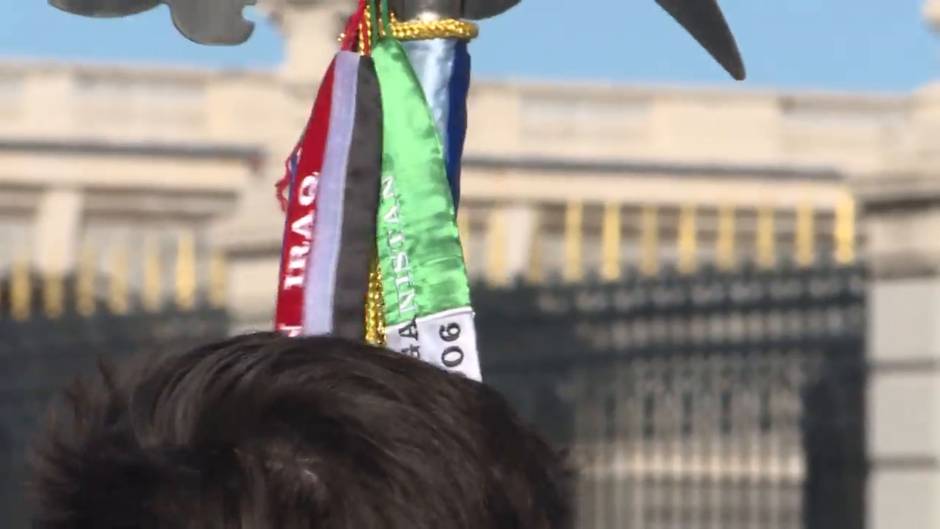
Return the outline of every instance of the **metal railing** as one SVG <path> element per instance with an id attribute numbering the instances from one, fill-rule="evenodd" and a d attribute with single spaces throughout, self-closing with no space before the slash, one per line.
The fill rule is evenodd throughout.
<path id="1" fill-rule="evenodd" d="M 729 529 L 863 528 L 865 480 L 864 431 L 864 272 L 856 267 L 724 272 L 709 271 L 651 278 L 635 275 L 617 283 L 490 290 L 478 290 L 476 304 L 486 380 L 503 390 L 524 415 L 570 451 L 579 471 L 579 529 Z"/>
<path id="2" fill-rule="evenodd" d="M 858 266 L 772 268 L 742 267 L 729 272 L 707 268 L 649 276 L 628 271 L 620 280 L 598 283 L 480 287 L 474 292 L 486 381 L 503 391 L 519 410 L 555 441 L 568 447 L 578 468 L 579 529 L 797 529 L 862 529 L 865 491 L 864 368 L 865 272 Z M 225 335 L 229 323 L 222 309 L 214 309 L 197 290 L 157 309 L 131 295 L 117 312 L 109 290 L 90 313 L 67 299 L 61 312 L 49 314 L 35 308 L 26 318 L 0 318 L 0 394 L 0 439 L 6 459 L 0 460 L 0 510 L 16 529 L 26 526 L 22 500 L 23 454 L 48 399 L 69 377 L 88 371 L 99 352 L 118 357 L 140 351 L 178 350 Z M 79 293 L 80 278 L 66 278 L 58 290 Z"/>
<path id="3" fill-rule="evenodd" d="M 616 282 L 636 272 L 653 279 L 674 270 L 680 275 L 692 275 L 701 270 L 710 268 L 730 273 L 748 266 L 766 270 L 790 267 L 805 269 L 827 265 L 849 266 L 856 262 L 861 239 L 857 225 L 857 206 L 854 198 L 846 191 L 825 206 L 808 203 L 776 207 L 737 207 L 733 204 L 588 203 L 573 201 L 563 204 L 541 203 L 502 204 L 469 202 L 462 207 L 458 219 L 465 255 L 471 275 L 491 286 L 506 287 L 517 281 L 539 284 L 558 282 L 575 284 L 588 280 Z"/>
<path id="4" fill-rule="evenodd" d="M 79 248 L 76 269 L 68 275 L 54 272 L 38 273 L 30 267 L 30 253 L 26 248 L 14 253 L 6 276 L 0 275 L 0 320 L 9 319 L 21 322 L 40 316 L 54 321 L 71 312 L 88 317 L 100 312 L 123 315 L 135 312 L 157 313 L 173 308 L 183 311 L 193 310 L 201 303 L 216 309 L 225 309 L 226 299 L 227 263 L 223 253 L 203 251 L 198 248 L 193 233 L 187 231 L 177 235 L 173 250 L 165 251 L 152 239 L 145 239 L 142 244 L 120 243 L 99 247 L 86 243 Z"/>
<path id="5" fill-rule="evenodd" d="M 214 308 L 202 297 L 186 298 L 187 305 L 179 308 L 169 304 L 145 310 L 143 301 L 128 295 L 116 311 L 112 300 L 92 298 L 76 306 L 66 294 L 79 289 L 74 278 L 61 279 L 50 295 L 47 282 L 31 281 L 28 275 L 20 279 L 19 293 L 0 304 L 4 317 L 0 319 L 0 457 L 0 517 L 5 528 L 27 529 L 30 504 L 28 497 L 29 474 L 27 467 L 28 450 L 52 400 L 74 377 L 90 374 L 99 358 L 116 361 L 138 354 L 158 354 L 184 350 L 203 343 L 224 337 L 228 333 L 229 319 L 224 309 Z M 55 301 L 58 310 L 51 312 L 45 307 L 23 303 L 23 297 L 48 298 L 52 295 L 63 296 Z M 16 317 L 9 317 L 11 304 L 20 303 Z M 45 284 L 47 291 L 37 288 L 32 292 L 24 289 Z M 0 283 L 8 293 L 12 290 L 8 282 Z"/>

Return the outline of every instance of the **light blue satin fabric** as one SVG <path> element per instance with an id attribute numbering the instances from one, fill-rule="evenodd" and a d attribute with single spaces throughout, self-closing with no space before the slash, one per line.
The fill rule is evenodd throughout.
<path id="1" fill-rule="evenodd" d="M 410 40 L 402 43 L 420 83 L 445 150 L 445 160 L 448 156 L 447 148 L 449 144 L 448 129 L 450 106 L 450 96 L 451 78 L 454 70 L 455 50 L 458 41 L 453 39 Z"/>

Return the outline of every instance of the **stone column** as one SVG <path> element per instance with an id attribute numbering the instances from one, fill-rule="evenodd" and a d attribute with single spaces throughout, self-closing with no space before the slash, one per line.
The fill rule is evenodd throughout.
<path id="1" fill-rule="evenodd" d="M 338 46 L 337 40 L 343 28 L 344 17 L 355 7 L 355 3 L 341 0 L 268 0 L 261 5 L 279 27 L 284 37 L 285 60 L 281 67 L 283 75 L 289 82 L 303 84 L 319 82 Z"/>
<path id="2" fill-rule="evenodd" d="M 940 149 L 940 84 L 934 83 L 917 92 L 912 99 L 912 113 L 896 151 L 879 174 L 858 180 L 857 188 L 864 211 L 870 267 L 868 359 L 870 366 L 868 397 L 868 446 L 870 465 L 867 523 L 868 529 L 894 529 L 902 527 L 940 528 Z M 940 22 L 940 0 L 927 2 L 926 13 L 934 23 Z"/>
<path id="3" fill-rule="evenodd" d="M 924 8 L 924 14 L 929 23 L 935 28 L 940 29 L 940 0 L 926 0 Z"/>

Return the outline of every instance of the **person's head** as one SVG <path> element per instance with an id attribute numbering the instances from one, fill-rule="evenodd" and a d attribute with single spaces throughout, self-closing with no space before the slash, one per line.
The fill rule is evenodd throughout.
<path id="1" fill-rule="evenodd" d="M 257 334 L 235 338 L 144 364 L 118 377 L 105 370 L 97 386 L 79 385 L 68 392 L 69 414 L 57 418 L 37 452 L 36 483 L 38 498 L 34 529 L 567 529 L 571 521 L 568 474 L 564 460 L 524 424 L 494 390 L 402 355 L 343 340 L 327 338 L 290 339 L 274 334 Z"/>

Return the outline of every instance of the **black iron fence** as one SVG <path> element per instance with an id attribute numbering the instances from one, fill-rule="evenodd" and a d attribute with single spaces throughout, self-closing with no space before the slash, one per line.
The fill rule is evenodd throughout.
<path id="1" fill-rule="evenodd" d="M 0 527 L 12 529 L 28 528 L 29 504 L 27 490 L 29 475 L 27 469 L 28 449 L 44 417 L 51 400 L 76 376 L 88 373 L 94 369 L 98 358 L 116 360 L 137 354 L 182 350 L 203 342 L 224 337 L 229 325 L 226 313 L 221 310 L 205 308 L 188 311 L 169 309 L 156 312 L 138 312 L 122 315 L 104 311 L 102 306 L 96 307 L 96 313 L 83 315 L 68 310 L 54 319 L 35 313 L 19 321 L 12 319 L 8 311 L 1 311 L 4 317 L 0 321 Z"/>
<path id="2" fill-rule="evenodd" d="M 485 375 L 531 420 L 556 441 L 570 447 L 579 470 L 579 529 L 863 529 L 865 477 L 864 436 L 864 272 L 857 267 L 817 267 L 808 269 L 740 270 L 730 274 L 704 271 L 691 275 L 632 276 L 614 284 L 516 286 L 503 289 L 477 288 L 475 296 Z M 225 334 L 228 323 L 224 312 L 210 309 L 168 310 L 120 315 L 103 311 L 83 316 L 67 311 L 56 319 L 35 315 L 20 321 L 0 317 L 0 517 L 12 529 L 27 528 L 22 485 L 26 478 L 23 454 L 50 398 L 70 377 L 91 370 L 99 353 L 115 358 L 143 351 L 180 350 Z"/>
<path id="3" fill-rule="evenodd" d="M 570 446 L 579 470 L 579 529 L 791 529 L 863 529 L 865 477 L 864 434 L 864 274 L 860 268 L 816 268 L 798 270 L 742 271 L 732 274 L 705 272 L 687 276 L 635 277 L 616 284 L 525 287 L 477 291 L 476 300 L 487 380 L 509 395 L 526 416 L 562 444 Z"/>

